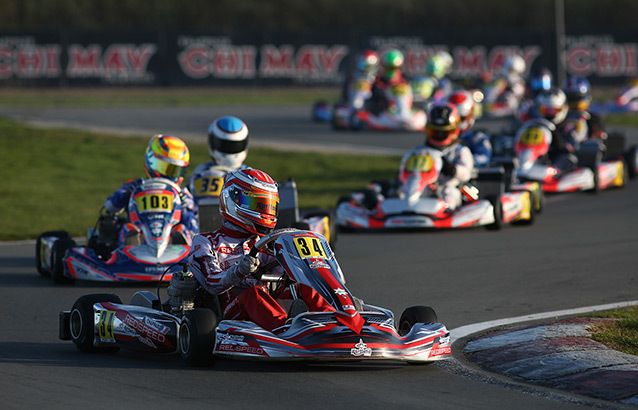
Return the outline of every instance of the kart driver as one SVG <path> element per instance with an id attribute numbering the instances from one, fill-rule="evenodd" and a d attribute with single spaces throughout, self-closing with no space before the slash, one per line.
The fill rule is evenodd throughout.
<path id="1" fill-rule="evenodd" d="M 473 154 L 475 165 L 479 167 L 487 166 L 490 162 L 492 157 L 492 147 L 489 135 L 482 131 L 473 129 L 475 122 L 476 103 L 470 92 L 466 90 L 456 90 L 445 99 L 456 106 L 460 117 L 460 131 L 459 140 L 469 148 Z"/>
<path id="2" fill-rule="evenodd" d="M 372 94 L 366 105 L 372 114 L 377 115 L 390 108 L 386 95 L 387 90 L 392 87 L 403 83 L 404 84 L 411 85 L 404 77 L 401 70 L 404 62 L 404 57 L 402 52 L 397 49 L 390 49 L 381 54 L 381 66 L 379 74 L 372 87 Z"/>
<path id="3" fill-rule="evenodd" d="M 461 118 L 455 105 L 448 103 L 442 102 L 433 104 L 430 110 L 426 127 L 426 146 L 441 150 L 443 163 L 438 181 L 437 193 L 447 203 L 449 211 L 453 211 L 462 204 L 462 198 L 461 187 L 469 182 L 474 166 L 474 161 L 472 153 L 468 147 L 460 143 L 459 138 L 461 123 Z M 404 156 L 404 160 L 422 147 L 418 146 Z"/>
<path id="4" fill-rule="evenodd" d="M 248 129 L 246 124 L 238 118 L 233 116 L 224 116 L 214 120 L 210 125 L 208 129 L 208 148 L 211 159 L 211 161 L 198 165 L 189 178 L 187 185 L 193 194 L 196 203 L 206 195 L 199 195 L 201 189 L 197 189 L 195 182 L 212 168 L 221 166 L 228 171 L 242 169 L 247 167 L 243 163 L 246 158 L 248 150 Z"/>
<path id="5" fill-rule="evenodd" d="M 176 137 L 167 135 L 157 134 L 151 138 L 146 149 L 144 169 L 147 177 L 152 178 L 156 177 L 165 178 L 172 181 L 178 185 L 183 181 L 183 177 L 189 164 L 190 156 L 189 151 L 184 141 Z M 182 201 L 181 218 L 180 223 L 174 226 L 171 235 L 173 243 L 190 244 L 193 236 L 198 232 L 198 224 L 194 209 L 194 203 L 192 195 L 187 188 L 181 188 L 180 197 Z M 130 197 L 134 189 L 143 182 L 145 178 L 128 180 L 105 201 L 104 207 L 110 214 L 117 214 L 127 209 Z M 120 229 L 118 241 L 120 246 L 141 244 L 141 231 L 133 224 L 128 222 Z"/>
<path id="6" fill-rule="evenodd" d="M 222 217 L 222 225 L 217 231 L 202 233 L 194 237 L 188 260 L 190 269 L 201 286 L 208 292 L 214 295 L 219 295 L 224 319 L 250 320 L 265 329 L 270 331 L 285 324 L 287 318 L 306 311 L 325 311 L 334 310 L 315 290 L 305 285 L 299 284 L 275 292 L 278 300 L 295 299 L 287 313 L 269 292 L 267 287 L 259 279 L 261 273 L 259 269 L 260 265 L 266 265 L 275 260 L 274 255 L 264 248 L 255 258 L 249 255 L 250 249 L 260 238 L 273 230 L 276 225 L 279 199 L 277 184 L 267 173 L 255 169 L 247 168 L 230 172 L 226 176 L 220 198 L 220 213 Z M 282 266 L 273 269 L 281 271 Z"/>
<path id="7" fill-rule="evenodd" d="M 566 171 L 572 170 L 576 167 L 578 160 L 575 154 L 579 146 L 588 136 L 588 128 L 586 119 L 582 117 L 567 117 L 568 111 L 569 110 L 565 93 L 560 88 L 552 88 L 540 93 L 537 98 L 538 111 L 536 116 L 547 120 L 555 126 L 552 132 L 552 141 L 548 152 L 548 156 L 553 165 L 559 169 Z"/>

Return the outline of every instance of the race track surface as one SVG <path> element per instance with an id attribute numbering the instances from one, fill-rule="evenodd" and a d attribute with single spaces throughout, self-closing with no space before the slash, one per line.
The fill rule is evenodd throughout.
<path id="1" fill-rule="evenodd" d="M 288 408 L 325 409 L 368 408 L 557 409 L 608 406 L 585 398 L 506 381 L 497 377 L 479 377 L 452 362 L 421 367 L 391 363 L 327 364 L 296 364 L 221 360 L 215 368 L 196 369 L 184 367 L 178 356 L 156 356 L 123 351 L 113 355 L 82 354 L 69 342 L 58 341 L 58 311 L 69 309 L 77 297 L 89 293 L 117 292 L 125 303 L 140 286 L 117 287 L 87 283 L 55 287 L 50 280 L 40 277 L 34 268 L 34 243 L 0 244 L 0 297 L 3 313 L 0 319 L 0 391 L 4 408 L 89 408 L 96 409 L 133 408 L 173 409 L 187 406 L 191 408 Z M 450 329 L 474 323 L 542 312 L 633 300 L 638 292 L 637 264 L 638 179 L 623 189 L 592 194 L 574 194 L 550 197 L 546 207 L 532 227 L 506 227 L 498 233 L 481 229 L 427 232 L 370 232 L 341 234 L 336 254 L 351 291 L 366 302 L 391 309 L 397 315 L 410 305 L 431 305 Z M 25 110 L 0 109 L 0 113 L 52 123 L 58 121 L 74 125 L 141 130 L 145 135 L 161 132 L 205 138 L 206 127 L 217 115 L 234 114 L 248 122 L 253 140 L 343 144 L 349 147 L 363 146 L 404 151 L 421 142 L 422 134 L 334 133 L 328 125 L 311 123 L 309 107 L 271 108 L 245 107 L 227 112 L 221 109 Z"/>

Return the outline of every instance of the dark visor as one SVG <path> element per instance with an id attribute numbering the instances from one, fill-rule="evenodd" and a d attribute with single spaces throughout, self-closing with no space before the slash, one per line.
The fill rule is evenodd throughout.
<path id="1" fill-rule="evenodd" d="M 217 138 L 213 138 L 213 145 L 215 150 L 224 153 L 229 154 L 233 154 L 241 152 L 245 150 L 248 142 L 247 138 L 243 140 L 239 141 L 234 141 L 224 140 Z"/>

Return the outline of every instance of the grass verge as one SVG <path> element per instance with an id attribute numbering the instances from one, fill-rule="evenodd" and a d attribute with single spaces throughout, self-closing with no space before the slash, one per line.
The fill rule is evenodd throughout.
<path id="1" fill-rule="evenodd" d="M 589 329 L 593 339 L 615 350 L 638 356 L 638 306 L 627 307 L 599 313 L 591 315 L 587 315 L 588 317 L 607 318 L 613 318 L 615 320 L 594 325 Z"/>
<path id="2" fill-rule="evenodd" d="M 0 214 L 2 218 L 1 240 L 16 240 L 34 238 L 43 231 L 64 229 L 76 236 L 85 236 L 88 227 L 93 227 L 106 198 L 129 179 L 143 177 L 143 156 L 149 136 L 142 136 L 129 138 L 64 129 L 50 129 L 32 128 L 8 119 L 0 118 L 0 143 L 2 147 L 0 176 L 3 183 L 3 193 L 0 197 Z M 250 148 L 246 163 L 267 172 L 277 180 L 285 180 L 293 176 L 297 184 L 300 208 L 330 208 L 335 206 L 339 197 L 366 186 L 371 179 L 392 178 L 398 170 L 400 157 L 331 155 L 311 153 L 290 153 L 264 149 Z M 196 165 L 210 160 L 206 145 L 190 143 L 191 161 L 190 172 Z"/>

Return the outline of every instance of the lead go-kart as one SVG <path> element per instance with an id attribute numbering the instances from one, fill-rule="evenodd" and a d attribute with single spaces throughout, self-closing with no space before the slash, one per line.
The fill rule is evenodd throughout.
<path id="1" fill-rule="evenodd" d="M 462 228 L 483 226 L 491 230 L 498 230 L 506 223 L 525 225 L 533 223 L 542 206 L 543 194 L 537 183 L 514 185 L 510 185 L 511 190 L 506 192 L 505 170 L 501 167 L 482 169 L 475 184 L 467 184 L 461 188 L 464 200 L 461 206 L 452 211 L 440 197 L 437 182 L 442 165 L 442 151 L 423 146 L 413 152 L 402 164 L 397 184 L 393 181 L 378 181 L 371 184 L 374 188 L 355 192 L 349 196 L 340 198 L 336 207 L 337 224 L 342 230 L 391 228 L 395 229 L 428 228 Z"/>
<path id="2" fill-rule="evenodd" d="M 181 188 L 170 180 L 163 178 L 151 178 L 145 180 L 133 189 L 128 205 L 128 220 L 124 217 L 101 213 L 96 228 L 89 229 L 87 246 L 78 246 L 67 231 L 51 231 L 40 234 L 36 240 L 35 257 L 37 271 L 43 276 L 51 276 L 55 283 L 69 283 L 77 279 L 96 281 L 129 282 L 154 282 L 162 279 L 168 281 L 178 266 L 164 275 L 166 268 L 185 258 L 190 250 L 187 238 L 182 235 L 175 235 L 173 228 L 180 222 L 182 203 L 180 196 Z M 124 246 L 119 246 L 118 237 L 121 227 L 128 222 L 136 226 L 141 233 L 130 236 Z"/>
<path id="3" fill-rule="evenodd" d="M 332 247 L 336 247 L 338 236 L 335 219 L 332 210 L 313 210 L 300 212 L 298 205 L 298 196 L 296 183 L 292 177 L 286 181 L 277 182 L 280 199 L 277 228 L 292 227 L 299 229 L 310 230 L 321 234 L 326 237 Z M 199 225 L 201 233 L 217 230 L 221 225 L 221 216 L 219 212 L 219 198 L 224 181 L 225 174 L 233 170 L 220 165 L 216 165 L 201 173 L 189 183 L 189 188 L 197 200 Z"/>
<path id="4" fill-rule="evenodd" d="M 167 290 L 170 297 L 168 302 L 162 303 L 157 295 L 149 291 L 137 291 L 127 306 L 116 295 L 102 294 L 81 296 L 68 311 L 61 311 L 59 317 L 59 337 L 63 340 L 71 340 L 79 350 L 86 352 L 111 352 L 123 348 L 159 353 L 179 352 L 189 365 L 211 364 L 219 357 L 248 359 L 326 361 L 389 360 L 422 364 L 448 358 L 451 354 L 450 335 L 444 324 L 439 323 L 434 309 L 424 306 L 407 307 L 396 324 L 394 314 L 386 309 L 366 304 L 352 294 L 345 286 L 345 278 L 326 239 L 318 233 L 286 228 L 274 231 L 257 242 L 249 253 L 256 256 L 260 250 L 273 249 L 276 259 L 273 265 L 265 267 L 260 280 L 275 286 L 286 286 L 296 282 L 312 287 L 330 304 L 334 311 L 320 312 L 303 312 L 287 320 L 286 324 L 269 332 L 248 320 L 221 320 L 219 302 L 210 303 L 210 295 L 203 299 L 197 297 L 204 291 L 191 274 L 174 275 Z M 275 264 L 281 264 L 284 272 L 281 276 L 271 273 Z"/>

